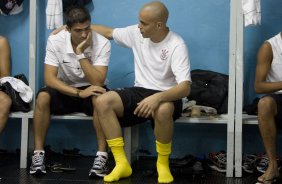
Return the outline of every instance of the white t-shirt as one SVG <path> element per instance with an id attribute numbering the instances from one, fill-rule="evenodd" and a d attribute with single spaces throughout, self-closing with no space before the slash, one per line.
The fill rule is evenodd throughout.
<path id="1" fill-rule="evenodd" d="M 143 38 L 137 25 L 133 25 L 125 28 L 118 28 L 114 29 L 113 33 L 113 37 L 116 42 L 121 45 L 132 49 L 134 54 L 135 83 L 134 86 L 163 91 L 167 90 L 171 88 L 184 81 L 191 81 L 190 70 L 190 63 L 187 48 L 182 38 L 170 30 L 168 34 L 164 40 L 158 43 L 154 43 L 148 38 Z"/>
<path id="2" fill-rule="evenodd" d="M 77 60 L 75 52 L 73 50 L 71 42 L 71 36 L 69 32 L 64 30 L 57 34 L 49 36 L 47 44 L 46 51 L 45 64 L 54 66 L 58 68 L 58 72 L 57 77 L 61 80 L 67 84 L 71 86 L 78 87 L 85 86 L 90 84 L 86 78 L 78 60 Z M 111 46 L 109 40 L 95 32 L 92 33 L 93 46 L 85 49 L 84 53 L 89 60 L 92 65 L 103 66 L 108 66 L 110 57 L 111 50 Z"/>
<path id="3" fill-rule="evenodd" d="M 272 61 L 270 70 L 266 78 L 266 81 L 269 82 L 275 82 L 282 81 L 282 40 L 281 35 L 280 33 L 273 37 L 268 40 L 267 41 L 271 44 L 273 56 L 273 60 Z M 282 90 L 275 92 L 281 94 L 282 92 Z"/>

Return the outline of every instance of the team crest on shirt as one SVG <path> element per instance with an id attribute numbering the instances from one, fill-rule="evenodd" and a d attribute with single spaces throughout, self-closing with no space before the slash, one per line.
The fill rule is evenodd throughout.
<path id="1" fill-rule="evenodd" d="M 161 55 L 160 56 L 161 60 L 163 60 L 163 61 L 167 59 L 168 57 L 168 52 L 169 52 L 167 48 L 163 48 L 161 51 Z"/>

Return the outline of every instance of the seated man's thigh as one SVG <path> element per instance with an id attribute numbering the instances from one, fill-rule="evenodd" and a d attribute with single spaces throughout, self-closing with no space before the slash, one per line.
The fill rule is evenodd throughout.
<path id="1" fill-rule="evenodd" d="M 56 90 L 48 87 L 44 88 L 42 88 L 38 93 L 38 94 L 41 92 L 47 92 L 50 96 L 51 100 L 50 101 L 50 113 L 53 114 L 59 115 L 76 112 L 80 112 L 78 108 L 80 103 L 78 102 L 80 102 L 79 98 L 68 96 L 64 94 L 63 94 Z"/>

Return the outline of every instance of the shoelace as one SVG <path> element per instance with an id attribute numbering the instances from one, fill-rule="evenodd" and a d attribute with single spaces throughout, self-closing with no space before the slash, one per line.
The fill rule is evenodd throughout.
<path id="1" fill-rule="evenodd" d="M 42 165 L 43 163 L 44 155 L 42 154 L 35 154 L 33 157 L 34 166 L 35 165 Z"/>
<path id="2" fill-rule="evenodd" d="M 105 156 L 97 156 L 94 161 L 93 167 L 94 166 L 95 167 L 96 166 L 101 167 L 105 167 L 106 162 L 106 158 L 103 157 Z"/>
<path id="3" fill-rule="evenodd" d="M 267 166 L 269 161 L 269 160 L 267 156 L 263 156 L 261 159 L 261 160 L 258 165 L 263 166 Z"/>

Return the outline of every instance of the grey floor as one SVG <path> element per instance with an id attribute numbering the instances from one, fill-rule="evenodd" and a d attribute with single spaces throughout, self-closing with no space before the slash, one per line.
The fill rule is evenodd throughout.
<path id="1" fill-rule="evenodd" d="M 35 183 L 48 184 L 52 184 L 59 183 L 57 184 L 91 183 L 100 184 L 104 183 L 102 179 L 98 178 L 89 178 L 88 173 L 93 161 L 93 157 L 89 157 L 78 155 L 67 155 L 57 154 L 49 155 L 47 159 L 47 164 L 58 162 L 76 169 L 75 171 L 66 171 L 59 173 L 54 173 L 48 170 L 46 175 L 37 177 L 29 175 L 27 169 L 19 169 L 19 154 L 11 153 L 0 153 L 0 178 L 1 176 L 0 184 L 9 183 L 31 184 Z M 211 170 L 207 167 L 204 166 L 205 172 L 197 175 L 187 168 L 171 168 L 175 179 L 174 184 L 251 184 L 256 182 L 257 174 L 246 174 L 241 178 L 226 178 L 224 173 L 220 173 Z M 141 157 L 139 160 L 133 163 L 133 174 L 130 178 L 124 179 L 113 183 L 120 184 L 157 184 L 157 177 L 154 166 L 155 164 L 155 158 L 147 157 Z"/>

